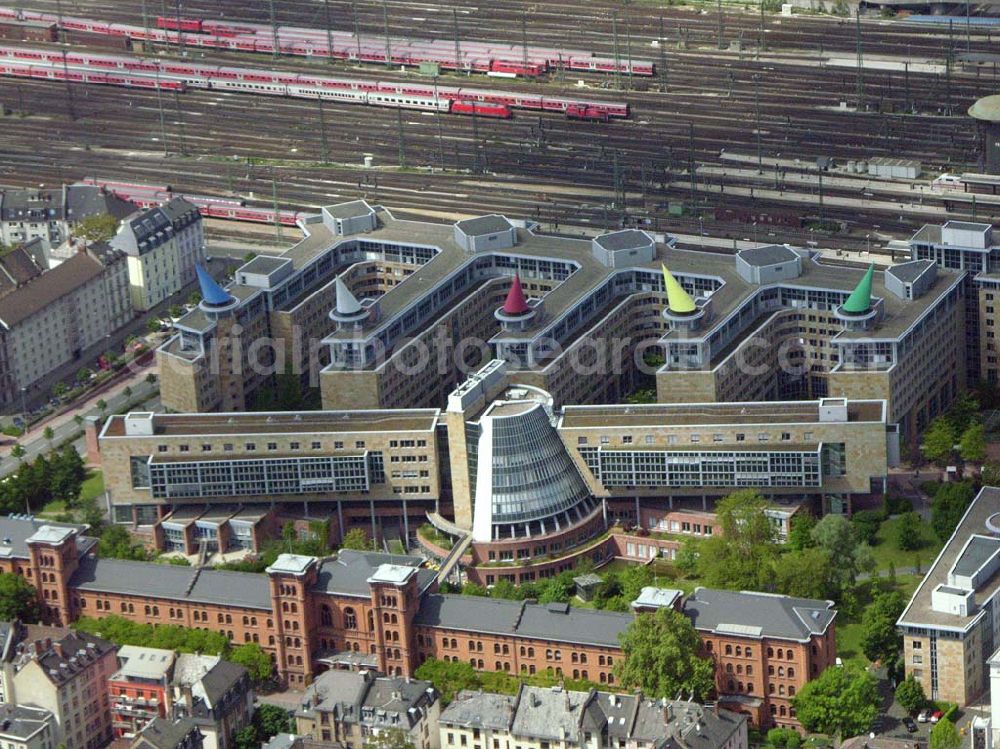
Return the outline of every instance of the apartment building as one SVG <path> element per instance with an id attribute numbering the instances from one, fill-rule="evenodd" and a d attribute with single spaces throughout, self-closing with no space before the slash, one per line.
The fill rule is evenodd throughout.
<path id="1" fill-rule="evenodd" d="M 189 718 L 154 718 L 133 740 L 129 749 L 203 749 L 203 737 L 194 721 Z"/>
<path id="2" fill-rule="evenodd" d="M 442 749 L 594 749 L 653 749 L 668 743 L 680 748 L 745 749 L 748 745 L 747 718 L 736 713 L 677 700 L 651 700 L 640 693 L 625 695 L 596 691 L 585 692 L 566 690 L 561 687 L 544 688 L 522 685 L 517 695 L 501 695 L 481 692 L 461 691 L 442 713 L 440 720 L 441 745 Z"/>
<path id="3" fill-rule="evenodd" d="M 401 731 L 416 749 L 440 749 L 438 723 L 441 706 L 439 696 L 430 682 L 393 676 L 380 678 L 371 670 L 353 671 L 330 670 L 318 675 L 303 696 L 299 709 L 295 713 L 296 733 L 308 738 L 310 744 L 357 749 L 370 745 L 381 733 L 390 730 Z"/>
<path id="4" fill-rule="evenodd" d="M 108 680 L 108 691 L 111 703 L 113 731 L 116 738 L 131 739 L 156 717 L 165 718 L 170 714 L 170 692 L 169 688 L 176 654 L 172 650 L 125 645 L 119 648 L 117 655 L 119 666 L 117 670 Z"/>
<path id="5" fill-rule="evenodd" d="M 191 720 L 200 734 L 203 747 L 207 749 L 236 749 L 236 735 L 252 722 L 255 697 L 247 670 L 240 665 L 224 660 L 218 655 L 197 654 L 179 654 L 176 658 L 167 698 L 171 705 L 172 717 Z M 222 595 L 219 602 L 234 600 Z M 230 639 L 235 641 L 234 635 L 229 634 Z"/>
<path id="6" fill-rule="evenodd" d="M 116 236 L 110 240 L 111 245 L 126 255 L 131 298 L 134 309 L 140 312 L 153 308 L 194 281 L 196 265 L 204 263 L 204 233 L 201 216 L 198 208 L 183 198 L 177 197 L 158 207 L 154 207 L 134 214 L 124 219 Z"/>
<path id="7" fill-rule="evenodd" d="M 988 661 L 1000 645 L 1000 617 L 996 617 L 1000 576 L 1000 487 L 983 487 L 971 504 L 954 532 L 916 590 L 897 624 L 904 640 L 903 658 L 906 672 L 920 682 L 929 698 L 950 701 L 964 706 L 976 700 L 988 686 L 989 674 Z"/>
<path id="8" fill-rule="evenodd" d="M 99 354 L 107 344 L 107 337 L 134 318 L 128 296 L 127 270 L 123 254 L 103 243 L 94 243 L 50 270 L 39 268 L 37 273 L 30 273 L 27 262 L 19 263 L 23 275 L 5 274 L 13 281 L 6 290 L 0 290 L 0 409 L 8 413 L 22 409 L 25 399 L 38 395 L 37 388 L 61 370 L 67 373 Z"/>
<path id="9" fill-rule="evenodd" d="M 54 749 L 57 745 L 58 730 L 52 713 L 44 709 L 27 705 L 18 705 L 0 702 L 0 741 L 6 749 Z"/>
<path id="10" fill-rule="evenodd" d="M 109 215 L 120 221 L 136 210 L 137 206 L 98 186 L 75 184 L 53 189 L 35 188 L 0 191 L 0 243 L 10 246 L 15 246 L 39 239 L 46 251 L 58 247 L 68 240 L 78 222 L 90 216 Z"/>
<path id="11" fill-rule="evenodd" d="M 55 743 L 65 745 L 69 749 L 96 749 L 105 745 L 112 737 L 107 681 L 117 667 L 114 645 L 88 634 L 57 627 L 27 626 L 25 638 L 16 645 L 11 657 L 10 677 L 4 691 L 11 702 L 39 707 L 53 714 L 56 737 Z"/>

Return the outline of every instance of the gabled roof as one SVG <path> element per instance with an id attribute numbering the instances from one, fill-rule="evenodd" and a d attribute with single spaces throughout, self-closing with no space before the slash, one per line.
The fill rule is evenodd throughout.
<path id="1" fill-rule="evenodd" d="M 699 587 L 683 603 L 683 612 L 692 622 L 696 629 L 721 634 L 734 634 L 747 637 L 785 639 L 801 642 L 825 632 L 837 614 L 832 601 L 800 598 L 750 591 L 726 591 Z"/>

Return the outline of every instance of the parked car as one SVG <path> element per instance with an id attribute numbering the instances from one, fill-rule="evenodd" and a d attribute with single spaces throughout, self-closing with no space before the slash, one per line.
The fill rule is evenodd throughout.
<path id="1" fill-rule="evenodd" d="M 943 717 L 943 712 L 939 710 L 935 710 L 931 715 L 929 721 L 930 723 L 935 724 Z"/>
<path id="2" fill-rule="evenodd" d="M 927 708 L 920 711 L 917 717 L 917 722 L 922 723 L 927 723 L 930 717 L 930 712 Z"/>
<path id="3" fill-rule="evenodd" d="M 919 729 L 913 719 L 908 716 L 903 719 L 904 726 L 909 733 L 914 733 Z"/>

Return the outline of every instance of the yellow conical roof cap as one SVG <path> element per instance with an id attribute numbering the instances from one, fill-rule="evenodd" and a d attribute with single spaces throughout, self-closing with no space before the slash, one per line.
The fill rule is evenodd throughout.
<path id="1" fill-rule="evenodd" d="M 689 314 L 695 312 L 697 309 L 695 302 L 668 270 L 665 265 L 661 265 L 667 297 L 668 307 L 671 312 L 679 314 Z"/>

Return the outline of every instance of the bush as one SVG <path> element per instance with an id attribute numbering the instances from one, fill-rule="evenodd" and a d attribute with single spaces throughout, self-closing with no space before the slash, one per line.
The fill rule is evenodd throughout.
<path id="1" fill-rule="evenodd" d="M 913 505 L 911 500 L 905 497 L 899 497 L 887 495 L 885 499 L 885 512 L 890 516 L 904 514 L 913 510 Z"/>
<path id="2" fill-rule="evenodd" d="M 877 543 L 877 534 L 881 525 L 887 518 L 887 512 L 883 509 L 877 510 L 867 510 L 855 512 L 851 519 L 854 529 L 860 541 L 873 545 Z"/>
<path id="3" fill-rule="evenodd" d="M 789 728 L 773 728 L 768 731 L 766 735 L 766 745 L 778 749 L 797 749 L 801 743 L 801 739 L 797 731 Z"/>

